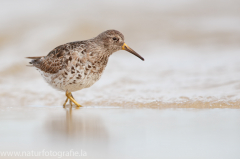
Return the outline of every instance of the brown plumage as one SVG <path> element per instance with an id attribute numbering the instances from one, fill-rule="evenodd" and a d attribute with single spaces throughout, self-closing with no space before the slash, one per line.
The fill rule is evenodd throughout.
<path id="1" fill-rule="evenodd" d="M 67 99 L 64 105 L 64 107 L 68 99 L 70 99 L 70 105 L 72 101 L 78 106 L 80 106 L 74 99 L 71 94 L 71 92 L 87 88 L 94 84 L 100 77 L 107 64 L 109 56 L 113 53 L 119 50 L 125 50 L 144 60 L 141 56 L 125 44 L 123 34 L 118 31 L 114 30 L 108 30 L 89 40 L 72 42 L 61 45 L 52 50 L 47 56 L 35 57 L 27 57 L 33 60 L 29 63 L 36 67 L 48 84 L 59 90 L 66 92 Z"/>

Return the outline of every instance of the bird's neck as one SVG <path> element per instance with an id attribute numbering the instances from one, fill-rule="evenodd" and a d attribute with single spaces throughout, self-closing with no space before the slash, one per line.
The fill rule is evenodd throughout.
<path id="1" fill-rule="evenodd" d="M 109 46 L 105 45 L 103 41 L 101 41 L 96 38 L 92 40 L 95 41 L 95 46 L 94 46 L 97 51 L 98 52 L 104 56 L 108 58 L 108 57 L 114 53 L 114 52 Z"/>
<path id="2" fill-rule="evenodd" d="M 106 46 L 105 48 L 104 43 L 101 43 L 101 41 L 96 42 L 95 40 L 97 39 L 91 39 L 88 41 L 89 51 L 90 52 L 91 52 L 95 55 L 93 56 L 89 56 L 89 57 L 93 63 L 97 63 L 102 65 L 101 66 L 105 67 L 107 64 L 109 56 L 114 52 L 110 52 L 110 51 Z"/>

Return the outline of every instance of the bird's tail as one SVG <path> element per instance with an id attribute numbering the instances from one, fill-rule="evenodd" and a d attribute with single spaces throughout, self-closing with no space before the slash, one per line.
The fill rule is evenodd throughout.
<path id="1" fill-rule="evenodd" d="M 45 56 L 41 56 L 37 57 L 27 57 L 25 58 L 32 59 L 32 60 L 28 63 L 32 65 L 25 65 L 29 67 L 34 67 L 35 64 L 38 64 L 39 60 L 43 57 Z"/>
<path id="2" fill-rule="evenodd" d="M 37 59 L 39 59 L 45 56 L 40 56 L 38 57 L 27 57 L 25 58 L 36 60 Z"/>

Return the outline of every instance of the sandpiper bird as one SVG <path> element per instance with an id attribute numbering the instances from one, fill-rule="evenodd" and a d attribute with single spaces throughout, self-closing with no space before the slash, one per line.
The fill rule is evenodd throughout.
<path id="1" fill-rule="evenodd" d="M 66 92 L 66 96 L 67 98 L 63 106 L 65 106 L 69 99 L 70 105 L 73 103 L 78 107 L 81 107 L 81 105 L 77 103 L 73 97 L 71 92 L 77 91 L 92 86 L 95 82 L 99 80 L 107 64 L 109 56 L 115 52 L 121 50 L 125 50 L 133 54 L 143 60 L 145 59 L 142 57 L 128 46 L 125 44 L 123 34 L 116 30 L 108 30 L 89 40 L 72 42 L 61 45 L 52 50 L 47 56 L 35 57 L 26 57 L 33 60 L 29 63 L 38 70 L 47 83 L 51 85 L 55 89 Z"/>

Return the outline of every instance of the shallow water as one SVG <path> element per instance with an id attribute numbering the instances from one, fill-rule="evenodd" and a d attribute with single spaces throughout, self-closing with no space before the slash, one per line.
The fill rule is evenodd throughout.
<path id="1" fill-rule="evenodd" d="M 236 158 L 240 156 L 240 139 L 239 135 L 240 131 L 240 111 L 235 109 L 139 109 L 124 109 L 120 107 L 107 107 L 103 108 L 96 106 L 95 107 L 75 109 L 64 109 L 60 107 L 42 107 L 10 108 L 0 111 L 0 121 L 1 125 L 0 130 L 0 147 L 1 151 L 33 151 L 44 151 L 68 151 L 72 149 L 75 151 L 85 151 L 87 154 L 86 158 L 177 158 Z"/>

